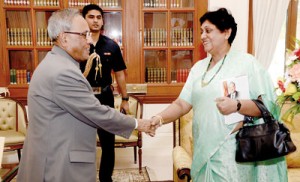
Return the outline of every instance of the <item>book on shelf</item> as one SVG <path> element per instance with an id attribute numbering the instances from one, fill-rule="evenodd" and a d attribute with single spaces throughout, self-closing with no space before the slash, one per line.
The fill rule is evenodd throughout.
<path id="1" fill-rule="evenodd" d="M 192 29 L 190 28 L 175 28 L 173 27 L 171 31 L 171 38 L 172 46 L 191 46 L 193 42 L 192 37 Z"/>
<path id="2" fill-rule="evenodd" d="M 184 69 L 180 68 L 180 69 L 173 70 L 171 74 L 172 80 L 172 82 L 179 83 L 186 82 L 188 76 L 190 71 L 190 69 Z M 176 74 L 176 79 L 175 77 Z"/>
<path id="3" fill-rule="evenodd" d="M 166 0 L 144 0 L 144 7 L 150 7 L 155 8 L 153 7 L 158 8 L 166 7 Z"/>
<path id="4" fill-rule="evenodd" d="M 7 5 L 29 5 L 30 4 L 30 0 L 4 0 L 4 4 Z"/>
<path id="5" fill-rule="evenodd" d="M 166 68 L 159 68 L 147 67 L 146 70 L 145 78 L 145 82 L 150 83 L 162 83 L 166 82 Z"/>
<path id="6" fill-rule="evenodd" d="M 31 32 L 29 28 L 7 28 L 7 45 L 20 45 L 25 46 L 32 45 L 32 43 Z"/>
<path id="7" fill-rule="evenodd" d="M 224 96 L 228 97 L 232 99 L 250 99 L 249 88 L 248 76 L 244 75 L 240 75 L 242 76 L 239 76 L 223 80 L 221 86 L 222 96 Z M 224 119 L 225 123 L 229 125 L 235 123 L 239 122 L 243 120 L 244 120 L 244 115 L 241 114 L 237 112 L 227 115 L 224 115 Z"/>
<path id="8" fill-rule="evenodd" d="M 145 28 L 144 31 L 144 46 L 166 46 L 166 29 L 162 28 Z"/>
<path id="9" fill-rule="evenodd" d="M 32 76 L 31 72 L 24 69 L 10 69 L 10 84 L 29 84 L 31 79 L 31 75 Z"/>
<path id="10" fill-rule="evenodd" d="M 116 7 L 120 6 L 120 4 L 118 0 L 96 0 L 94 3 L 99 5 L 101 7 Z M 92 2 L 89 0 L 69 0 L 68 3 L 70 7 L 83 6 L 90 4 Z M 46 0 L 42 0 L 44 1 Z M 54 0 L 56 1 L 58 0 Z"/>
<path id="11" fill-rule="evenodd" d="M 34 5 L 39 6 L 59 6 L 59 0 L 35 0 L 34 3 Z"/>

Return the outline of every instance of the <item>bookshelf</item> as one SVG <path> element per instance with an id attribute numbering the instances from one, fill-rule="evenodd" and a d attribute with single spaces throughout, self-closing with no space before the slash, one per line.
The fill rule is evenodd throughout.
<path id="1" fill-rule="evenodd" d="M 172 0 L 168 1 L 164 0 L 160 1 L 150 0 L 144 0 L 143 7 L 143 26 L 144 30 L 143 45 L 143 60 L 145 71 L 145 83 L 166 83 L 170 84 L 175 83 L 184 83 L 191 67 L 193 63 L 194 51 L 194 43 L 196 44 L 193 39 L 196 27 L 193 23 L 198 21 L 195 15 L 195 4 L 194 0 Z"/>
<path id="2" fill-rule="evenodd" d="M 142 81 L 148 84 L 148 89 L 150 92 L 156 90 L 156 93 L 151 95 L 154 98 L 161 95 L 166 95 L 163 99 L 170 100 L 174 100 L 180 92 L 186 80 L 190 70 L 193 64 L 206 55 L 200 50 L 202 49 L 200 41 L 200 32 L 199 17 L 207 10 L 207 1 L 187 0 L 143 0 L 141 3 L 141 25 L 143 34 L 142 39 L 141 65 Z"/>
<path id="3" fill-rule="evenodd" d="M 207 0 L 196 0 L 5 0 L 0 2 L 0 21 L 3 22 L 0 26 L 2 33 L 0 39 L 4 43 L 0 45 L 1 52 L 0 61 L 1 76 L 0 87 L 8 87 L 12 96 L 26 104 L 28 86 L 30 83 L 30 78 L 35 69 L 51 48 L 52 44 L 47 35 L 47 22 L 52 12 L 60 9 L 69 7 L 81 9 L 85 4 L 94 3 L 100 5 L 104 11 L 105 29 L 104 34 L 115 40 L 121 48 L 127 67 L 127 83 L 145 86 L 147 83 L 147 94 L 138 96 L 146 103 L 168 103 L 175 99 L 178 95 L 183 85 L 189 70 L 194 63 L 205 55 L 201 51 L 200 39 L 199 18 L 207 9 Z M 186 21 L 183 26 L 181 20 Z M 14 78 L 10 75 L 15 75 Z"/>

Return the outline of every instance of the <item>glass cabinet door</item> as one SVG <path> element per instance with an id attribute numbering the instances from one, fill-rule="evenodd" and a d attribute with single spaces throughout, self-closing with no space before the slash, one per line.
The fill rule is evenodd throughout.
<path id="1" fill-rule="evenodd" d="M 46 55 L 49 51 L 38 51 L 38 64 L 44 59 Z"/>
<path id="2" fill-rule="evenodd" d="M 103 34 L 107 36 L 112 39 L 120 45 L 118 46 L 122 46 L 122 13 L 120 12 L 105 12 L 104 15 L 104 27 Z"/>
<path id="3" fill-rule="evenodd" d="M 189 50 L 178 50 L 180 51 L 173 50 L 171 53 L 171 83 L 178 83 L 185 82 L 187 78 L 190 71 L 191 66 L 192 68 L 193 58 L 193 51 Z"/>
<path id="4" fill-rule="evenodd" d="M 7 45 L 18 46 L 28 46 L 32 45 L 32 35 L 31 22 L 31 18 L 30 11 L 6 11 L 6 22 L 7 28 L 6 26 L 7 40 Z"/>
<path id="5" fill-rule="evenodd" d="M 33 58 L 33 52 L 31 51 L 18 51 L 12 50 L 10 52 L 9 50 L 9 55 L 10 75 L 10 83 L 13 84 L 26 84 L 30 82 L 31 75 L 33 70 L 34 70 L 34 66 L 32 62 Z"/>
<path id="6" fill-rule="evenodd" d="M 171 18 L 171 45 L 174 46 L 192 46 L 193 44 L 193 13 L 172 13 Z"/>
<path id="7" fill-rule="evenodd" d="M 144 14 L 144 46 L 148 46 L 152 47 L 159 46 L 166 46 L 167 44 L 166 40 L 167 40 L 167 15 L 166 13 L 162 12 L 148 13 L 148 12 Z"/>
<path id="8" fill-rule="evenodd" d="M 167 80 L 167 52 L 164 50 L 146 50 L 144 51 L 145 69 L 145 81 L 148 83 L 165 83 Z"/>
<path id="9" fill-rule="evenodd" d="M 52 42 L 50 40 L 47 29 L 48 20 L 50 17 L 53 11 L 37 11 L 36 14 L 36 45 L 39 46 L 51 46 L 52 44 Z"/>
<path id="10" fill-rule="evenodd" d="M 194 0 L 144 0 L 142 5 L 143 23 L 143 47 L 145 71 L 145 82 L 150 83 L 182 83 L 186 81 L 189 71 L 192 66 L 195 53 L 194 36 L 195 34 L 194 29 L 195 13 Z M 157 60 L 161 60 L 157 52 L 163 52 L 165 57 L 166 61 L 161 61 L 163 65 L 157 65 Z M 161 68 L 164 76 L 162 80 L 157 79 L 158 75 L 162 75 L 159 71 L 152 71 Z"/>

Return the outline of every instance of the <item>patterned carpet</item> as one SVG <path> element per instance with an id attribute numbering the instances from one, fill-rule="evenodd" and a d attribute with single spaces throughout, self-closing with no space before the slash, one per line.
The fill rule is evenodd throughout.
<path id="1" fill-rule="evenodd" d="M 139 173 L 139 172 L 138 168 L 122 169 L 115 169 L 113 173 L 113 182 L 150 182 L 150 180 L 146 167 L 143 167 L 142 169 L 142 173 Z M 16 176 L 12 181 L 10 182 L 15 182 L 16 180 Z M 99 182 L 98 177 L 98 175 L 97 176 L 97 182 Z M 97 173 L 98 174 L 98 171 Z"/>
<path id="2" fill-rule="evenodd" d="M 115 169 L 113 173 L 113 182 L 150 182 L 150 180 L 146 167 L 144 167 L 142 168 L 142 172 L 140 175 L 138 168 L 126 169 Z"/>

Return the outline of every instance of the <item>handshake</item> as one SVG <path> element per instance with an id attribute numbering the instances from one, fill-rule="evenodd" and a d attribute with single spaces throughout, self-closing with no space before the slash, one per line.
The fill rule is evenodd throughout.
<path id="1" fill-rule="evenodd" d="M 142 131 L 140 132 L 144 132 L 149 135 L 153 137 L 155 136 L 155 132 L 157 128 L 161 126 L 163 123 L 163 118 L 161 116 L 157 115 L 155 116 L 154 116 L 150 119 L 138 119 L 138 125 L 137 130 Z"/>

